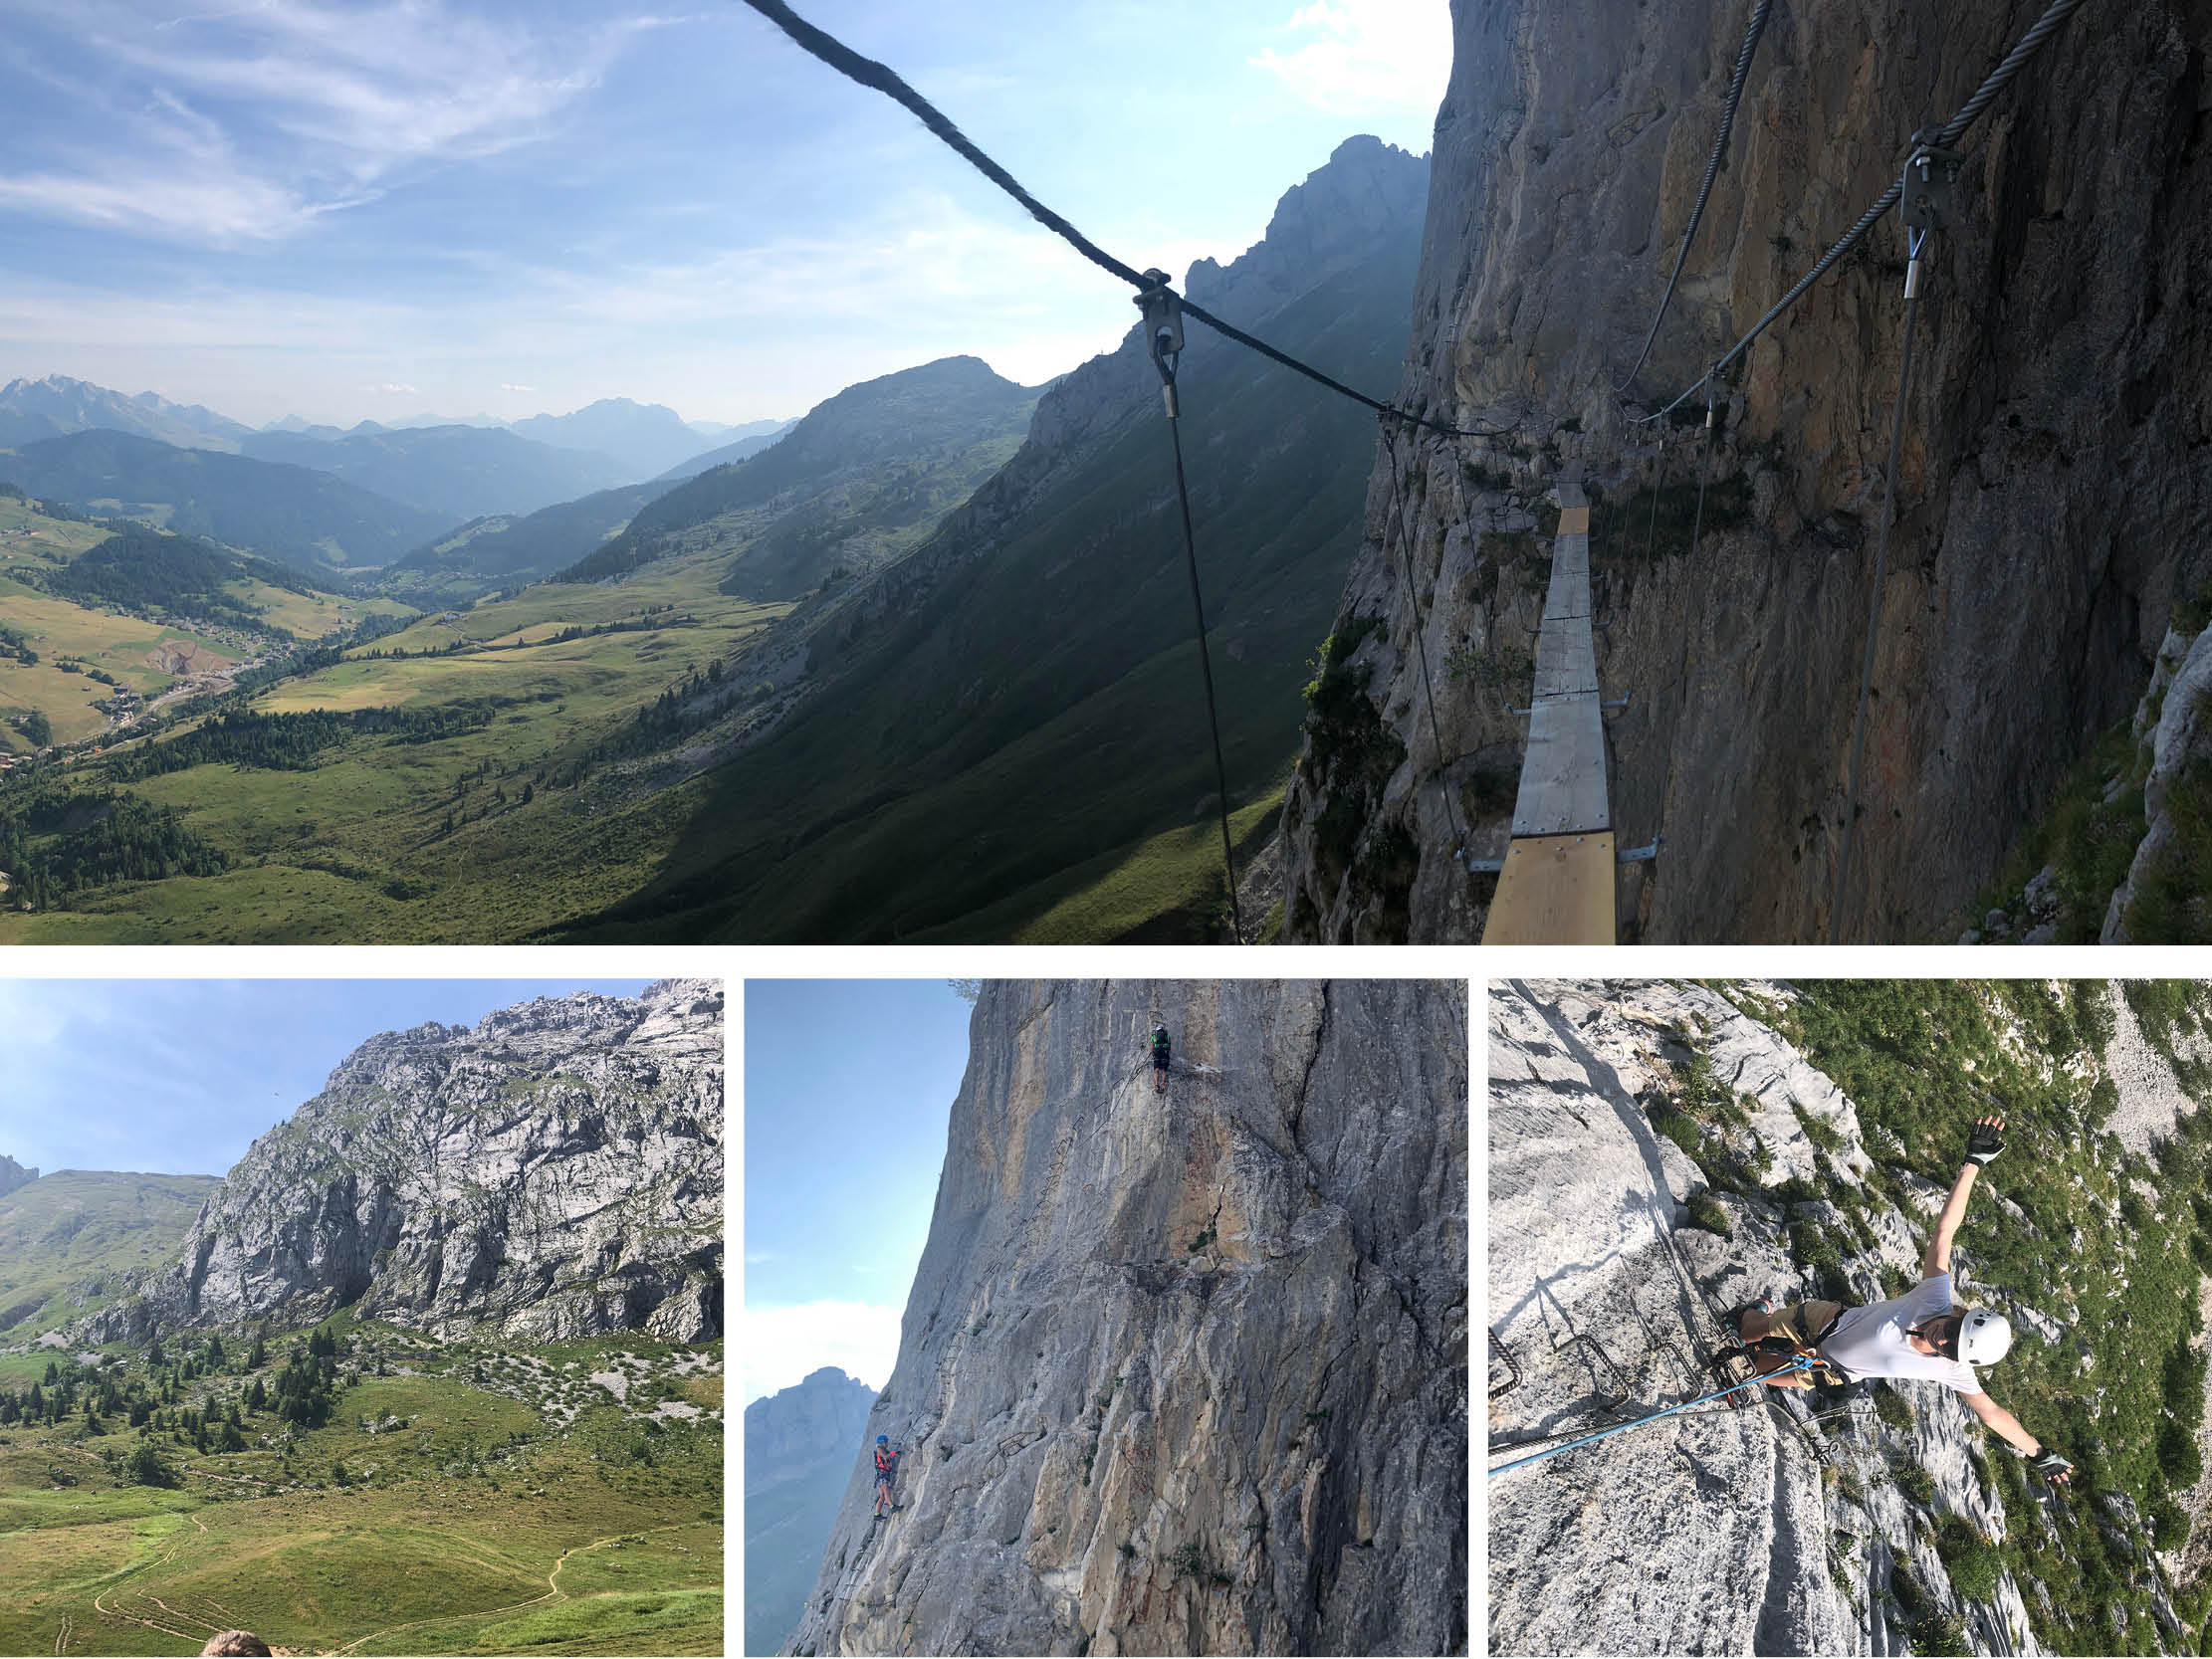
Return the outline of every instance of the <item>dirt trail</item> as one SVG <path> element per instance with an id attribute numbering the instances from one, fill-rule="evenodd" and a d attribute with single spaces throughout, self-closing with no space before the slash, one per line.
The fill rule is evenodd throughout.
<path id="1" fill-rule="evenodd" d="M 119 1603 L 113 1607 L 105 1606 L 106 1597 L 113 1591 L 103 1591 L 96 1595 L 95 1608 L 105 1616 L 152 1628 L 186 1642 L 196 1639 L 189 1631 L 178 1630 L 152 1620 L 141 1617 L 123 1610 Z"/>
<path id="2" fill-rule="evenodd" d="M 63 1615 L 54 1651 L 58 1655 L 66 1653 L 72 1622 L 68 1615 Z"/>
<path id="3" fill-rule="evenodd" d="M 337 1656 L 352 1654 L 364 1643 L 408 1629 L 466 1618 L 489 1618 L 516 1611 L 566 1595 L 558 1586 L 556 1577 L 571 1555 L 588 1553 L 622 1538 L 649 1536 L 654 1533 L 683 1530 L 699 1523 L 685 1522 L 656 1528 L 624 1531 L 597 1539 L 585 1546 L 565 1549 L 547 1576 L 549 1592 L 509 1606 L 473 1612 L 450 1613 L 372 1631 L 335 1650 Z"/>

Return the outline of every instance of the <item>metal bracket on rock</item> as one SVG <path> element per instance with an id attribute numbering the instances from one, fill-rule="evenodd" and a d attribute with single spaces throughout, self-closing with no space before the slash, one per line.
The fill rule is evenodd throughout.
<path id="1" fill-rule="evenodd" d="M 1663 835 L 1655 834 L 1653 840 L 1645 846 L 1621 850 L 1617 854 L 1617 863 L 1622 864 L 1655 861 L 1663 840 Z"/>
<path id="2" fill-rule="evenodd" d="M 1913 136 L 1914 147 L 1904 169 L 1900 207 L 1906 226 L 1920 231 L 1949 230 L 1952 204 L 1952 192 L 1965 158 L 1961 151 L 1937 146 L 1933 140 L 1940 135 L 1937 129 L 1924 129 Z"/>

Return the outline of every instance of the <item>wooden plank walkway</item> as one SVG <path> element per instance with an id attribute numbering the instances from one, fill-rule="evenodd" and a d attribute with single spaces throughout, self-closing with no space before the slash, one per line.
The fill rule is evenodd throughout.
<path id="1" fill-rule="evenodd" d="M 1592 636 L 1588 506 L 1581 489 L 1579 465 L 1558 486 L 1562 507 L 1544 615 L 1538 637 L 1528 737 L 1508 852 L 1484 930 L 1484 943 L 1614 943 L 1615 844 L 1607 784 L 1605 738 Z"/>

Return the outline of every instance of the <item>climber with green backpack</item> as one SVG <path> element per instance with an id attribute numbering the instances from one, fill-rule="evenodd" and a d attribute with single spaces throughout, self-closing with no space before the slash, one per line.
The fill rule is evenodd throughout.
<path id="1" fill-rule="evenodd" d="M 1171 1040 L 1168 1028 L 1163 1023 L 1156 1025 L 1151 1038 L 1151 1054 L 1154 1071 L 1156 1094 L 1165 1092 L 1171 1067 Z"/>
<path id="2" fill-rule="evenodd" d="M 1965 1161 L 1942 1210 L 1922 1262 L 1920 1283 L 1901 1297 L 1855 1307 L 1809 1300 L 1776 1311 L 1763 1299 L 1737 1310 L 1733 1323 L 1767 1385 L 1792 1388 L 1812 1387 L 1812 1366 L 1847 1378 L 1903 1377 L 1937 1381 L 1954 1390 L 1989 1429 L 2010 1443 L 2047 1481 L 2065 1483 L 2074 1465 L 2035 1437 L 1983 1390 L 1972 1367 L 2001 1361 L 2013 1343 L 2012 1327 L 2002 1315 L 1953 1303 L 1949 1265 L 1952 1244 L 1980 1170 L 2003 1150 L 2003 1118 L 1991 1114 L 1975 1121 Z"/>

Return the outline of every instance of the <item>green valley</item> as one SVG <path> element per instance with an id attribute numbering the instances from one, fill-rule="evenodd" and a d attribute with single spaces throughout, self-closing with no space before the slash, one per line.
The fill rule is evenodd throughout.
<path id="1" fill-rule="evenodd" d="M 304 1333 L 199 1337 L 74 1353 L 42 1348 L 0 1355 L 0 1652 L 190 1655 L 218 1630 L 248 1628 L 279 1648 L 315 1653 L 711 1653 L 723 1651 L 721 1344 L 682 1348 L 632 1336 L 537 1347 L 437 1340 L 343 1316 Z"/>
<path id="2" fill-rule="evenodd" d="M 219 1183 L 211 1176 L 60 1170 L 0 1195 L 0 1345 L 26 1343 L 106 1303 L 124 1273 L 139 1271 L 176 1252 L 207 1194 Z M 10 1361 L 0 1357 L 0 1379 L 10 1374 Z"/>
<path id="3" fill-rule="evenodd" d="M 0 672 L 52 706 L 33 732 L 62 750 L 0 781 L 0 942 L 378 942 L 1228 938 L 1230 902 L 1218 859 L 1216 776 L 1159 383 L 1136 333 L 1042 390 L 1008 382 L 976 357 L 950 357 L 847 387 L 752 455 L 687 476 L 450 528 L 338 595 L 321 595 L 253 552 L 220 596 L 173 541 L 128 528 L 108 544 L 49 515 L 0 597 L 0 625 L 46 630 L 42 659 L 70 630 L 36 607 L 79 596 L 68 645 L 163 717 L 111 727 L 97 696 L 67 702 L 50 661 Z M 1367 499 L 1375 436 L 1370 414 L 1244 348 L 1194 328 L 1180 368 L 1193 514 L 1239 869 L 1269 868 L 1284 780 L 1313 715 L 1302 697 L 1352 554 L 1389 505 Z M 1268 237 L 1226 268 L 1201 263 L 1190 278 L 1206 302 L 1349 383 L 1386 387 L 1402 361 L 1428 163 L 1370 139 L 1354 139 L 1281 203 Z M 99 570 L 113 546 L 159 565 L 169 606 L 150 606 L 146 583 Z M 1274 928 L 1265 873 L 1239 885 L 1246 938 Z M 152 672 L 180 659 L 202 673 L 159 688 Z M 75 434 L 76 451 L 118 450 L 119 434 Z M 174 643 L 147 639 L 147 619 L 178 627 Z M 266 624 L 258 649 L 238 631 L 243 616 Z M 238 459 L 193 452 L 194 469 Z"/>

